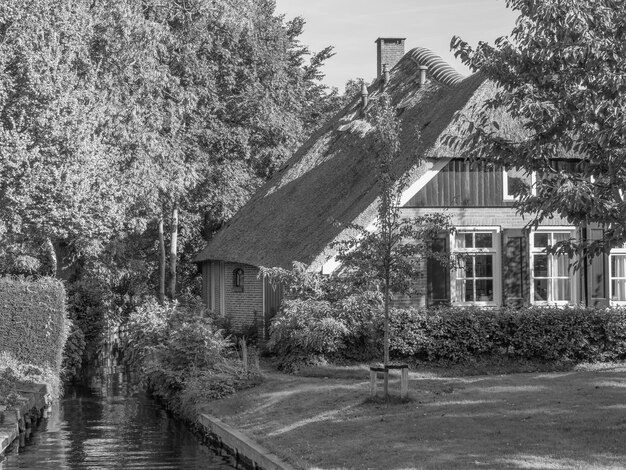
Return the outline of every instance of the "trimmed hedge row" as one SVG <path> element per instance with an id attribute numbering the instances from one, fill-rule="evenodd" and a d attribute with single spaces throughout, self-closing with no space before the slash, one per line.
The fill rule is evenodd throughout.
<path id="1" fill-rule="evenodd" d="M 0 278 L 0 351 L 6 352 L 19 361 L 44 368 L 50 368 L 58 374 L 61 368 L 63 350 L 68 334 L 70 323 L 67 316 L 65 290 L 61 281 L 49 278 L 44 278 L 37 280 L 27 280 L 19 278 Z"/>
<path id="2" fill-rule="evenodd" d="M 391 351 L 396 356 L 410 356 L 436 362 L 466 362 L 481 358 L 504 356 L 513 359 L 544 361 L 557 361 L 564 360 L 578 362 L 617 361 L 626 359 L 626 310 L 614 308 L 601 309 L 581 308 L 531 307 L 516 309 L 499 309 L 457 308 L 448 307 L 434 310 L 394 309 L 390 323 Z"/>
<path id="3" fill-rule="evenodd" d="M 471 363 L 480 360 L 498 360 L 505 358 L 513 360 L 551 362 L 568 361 L 575 362 L 626 361 L 626 309 L 612 308 L 602 309 L 580 308 L 533 307 L 493 309 L 446 307 L 434 309 L 392 309 L 390 317 L 390 354 L 397 359 L 413 358 L 440 364 Z M 333 304 L 310 299 L 286 301 L 272 323 L 269 347 L 277 356 L 281 367 L 292 370 L 309 363 L 321 360 L 379 360 L 382 356 L 383 321 L 378 307 L 371 300 L 355 296 Z"/>

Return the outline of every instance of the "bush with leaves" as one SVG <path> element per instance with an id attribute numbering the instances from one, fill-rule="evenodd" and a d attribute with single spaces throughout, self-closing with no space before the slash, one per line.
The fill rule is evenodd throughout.
<path id="1" fill-rule="evenodd" d="M 457 364 L 508 360 L 550 363 L 573 362 L 621 361 L 626 359 L 626 309 L 600 309 L 577 307 L 527 307 L 519 308 L 439 307 L 430 309 L 406 308 L 392 308 L 390 315 L 390 354 L 393 359 L 413 359 L 439 364 Z M 302 366 L 321 361 L 370 360 L 379 355 L 383 328 L 382 313 L 377 299 L 371 298 L 372 294 L 361 294 L 347 297 L 336 302 L 309 299 L 285 301 L 271 328 L 271 350 L 277 355 L 281 368 L 293 371 Z"/>
<path id="2" fill-rule="evenodd" d="M 7 409 L 13 409 L 19 401 L 19 396 L 17 392 L 17 384 L 19 379 L 16 373 L 11 368 L 7 368 L 0 371 L 0 405 L 7 407 Z"/>
<path id="3" fill-rule="evenodd" d="M 77 325 L 73 323 L 70 328 L 70 332 L 63 351 L 63 360 L 61 370 L 61 376 L 64 382 L 78 379 L 82 368 L 83 356 L 85 350 L 86 344 L 84 333 Z"/>
<path id="4" fill-rule="evenodd" d="M 280 312 L 274 319 L 270 328 L 270 340 L 268 344 L 269 349 L 279 357 L 281 368 L 294 371 L 303 365 L 313 364 L 324 360 L 326 356 L 343 348 L 345 339 L 348 334 L 348 329 L 345 321 L 337 317 L 336 313 L 328 301 L 311 299 L 294 299 L 283 301 Z"/>
<path id="5" fill-rule="evenodd" d="M 209 402 L 232 394 L 240 390 L 252 387 L 260 383 L 262 377 L 258 374 L 244 371 L 241 367 L 232 363 L 224 363 L 214 370 L 202 370 L 190 377 L 186 382 L 185 387 L 180 396 L 178 413 L 185 418 L 191 420 L 195 418 L 201 405 Z"/>
<path id="6" fill-rule="evenodd" d="M 626 359 L 626 311 L 622 309 L 599 309 L 576 307 L 565 308 L 549 307 L 526 307 L 519 309 L 491 309 L 447 307 L 434 309 L 394 309 L 391 316 L 391 353 L 397 357 L 412 357 L 436 363 L 469 363 L 486 359 L 498 359 L 504 357 L 515 360 L 547 362 L 575 362 L 620 361 Z"/>
<path id="7" fill-rule="evenodd" d="M 232 348 L 232 344 L 215 325 L 212 317 L 199 298 L 184 298 L 179 301 L 166 301 L 161 305 L 153 298 L 149 298 L 135 310 L 127 322 L 127 331 L 124 341 L 124 359 L 139 376 L 150 392 L 176 413 L 182 413 L 185 406 L 183 397 L 189 400 L 194 396 L 193 389 L 198 389 L 198 379 L 202 384 L 203 396 L 214 398 L 222 397 L 232 393 L 244 383 L 252 375 L 245 372 Z"/>
<path id="8" fill-rule="evenodd" d="M 6 351 L 0 351 L 0 405 L 11 407 L 17 404 L 19 393 L 17 390 L 17 384 L 21 383 L 36 384 L 47 384 L 52 400 L 56 401 L 60 396 L 62 391 L 58 372 L 52 366 L 39 366 L 29 363 L 22 362 L 14 355 Z"/>
<path id="9" fill-rule="evenodd" d="M 259 313 L 254 309 L 252 313 L 253 320 L 247 323 L 238 325 L 234 322 L 233 316 L 229 314 L 220 317 L 216 319 L 216 324 L 223 332 L 225 336 L 231 338 L 233 343 L 238 344 L 243 340 L 248 345 L 257 346 L 259 339 L 259 332 L 261 328 L 259 320 Z"/>
<path id="10" fill-rule="evenodd" d="M 350 295 L 333 304 L 333 315 L 346 326 L 347 332 L 343 339 L 343 347 L 334 355 L 341 359 L 365 361 L 381 356 L 382 352 L 383 322 L 383 313 L 381 307 L 381 295 L 377 292 L 367 291 L 363 293 Z"/>

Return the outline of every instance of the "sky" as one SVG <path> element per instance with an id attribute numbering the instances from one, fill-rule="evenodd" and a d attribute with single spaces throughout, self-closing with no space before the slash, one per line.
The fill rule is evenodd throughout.
<path id="1" fill-rule="evenodd" d="M 405 37 L 406 52 L 415 47 L 426 47 L 440 56 L 461 73 L 467 75 L 470 71 L 455 58 L 449 47 L 452 36 L 457 35 L 472 45 L 482 40 L 493 43 L 496 38 L 509 34 L 513 27 L 517 15 L 505 7 L 505 0 L 276 0 L 276 14 L 285 14 L 285 21 L 301 15 L 306 21 L 304 33 L 300 37 L 301 43 L 315 53 L 330 45 L 334 46 L 335 56 L 327 61 L 323 69 L 326 84 L 343 92 L 347 80 L 361 77 L 370 83 L 376 75 L 376 47 L 375 40 L 379 37 Z"/>

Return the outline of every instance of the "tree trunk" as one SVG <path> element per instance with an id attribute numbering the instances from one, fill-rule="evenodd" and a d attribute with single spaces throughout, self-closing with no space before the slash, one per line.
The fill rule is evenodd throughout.
<path id="1" fill-rule="evenodd" d="M 389 345 L 390 341 L 389 336 L 389 273 L 387 273 L 385 281 L 384 298 L 384 366 L 388 366 L 390 361 L 389 354 Z M 384 384 L 384 396 L 387 397 L 388 395 L 388 376 L 389 372 L 388 371 L 385 373 Z"/>
<path id="2" fill-rule="evenodd" d="M 161 305 L 164 303 L 165 295 L 165 286 L 166 264 L 166 255 L 164 235 L 164 223 L 162 215 L 158 221 L 159 254 L 159 266 L 160 270 L 159 275 L 159 290 L 158 294 L 159 302 Z"/>
<path id="3" fill-rule="evenodd" d="M 176 277 L 177 255 L 177 247 L 178 225 L 178 208 L 174 207 L 172 214 L 172 219 L 170 249 L 170 298 L 174 300 L 176 296 Z"/>
<path id="4" fill-rule="evenodd" d="M 384 294 L 384 365 L 389 365 L 389 281 L 387 278 L 386 282 Z"/>
<path id="5" fill-rule="evenodd" d="M 58 278 L 58 260 L 56 250 L 53 242 L 50 237 L 46 237 L 45 241 L 45 245 L 50 264 L 51 264 L 51 275 Z"/>

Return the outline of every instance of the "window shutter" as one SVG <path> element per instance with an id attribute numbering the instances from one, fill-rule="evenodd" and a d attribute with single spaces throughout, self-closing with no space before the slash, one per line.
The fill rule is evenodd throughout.
<path id="1" fill-rule="evenodd" d="M 268 277 L 264 277 L 264 313 L 265 315 L 264 320 L 265 330 L 264 328 L 265 339 L 269 339 L 269 330 L 271 321 L 277 313 L 283 300 L 283 287 L 280 283 L 272 284 Z"/>
<path id="2" fill-rule="evenodd" d="M 607 279 L 609 279 L 608 264 L 608 256 L 605 254 L 601 254 L 590 259 L 588 263 L 587 284 L 587 290 L 589 297 L 588 306 L 609 306 Z M 588 232 L 590 240 L 598 240 L 602 239 L 603 235 L 602 229 L 598 229 L 590 228 Z"/>
<path id="3" fill-rule="evenodd" d="M 435 259 L 429 258 L 427 262 L 427 303 L 429 306 L 438 305 L 450 302 L 450 267 Z M 446 234 L 434 239 L 432 243 L 432 251 L 442 253 L 449 253 L 449 238 Z"/>
<path id="4" fill-rule="evenodd" d="M 528 253 L 528 246 L 527 239 L 522 230 L 503 230 L 503 297 L 505 305 L 518 306 L 529 301 L 529 276 Z"/>

